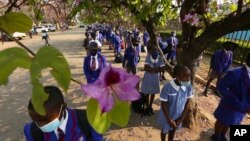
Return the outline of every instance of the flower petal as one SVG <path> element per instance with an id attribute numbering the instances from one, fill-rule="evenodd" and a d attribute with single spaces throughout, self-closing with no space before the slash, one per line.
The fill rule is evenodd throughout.
<path id="1" fill-rule="evenodd" d="M 115 100 L 111 93 L 109 92 L 112 92 L 107 89 L 105 92 L 105 94 L 101 94 L 101 97 L 98 99 L 97 99 L 100 105 L 101 109 L 103 113 L 106 112 L 110 111 L 113 107 L 115 102 Z"/>
<path id="2" fill-rule="evenodd" d="M 104 95 L 109 95 L 106 93 L 105 92 L 107 88 L 100 85 L 101 84 L 97 82 L 97 84 L 95 81 L 95 83 L 83 85 L 81 87 L 82 91 L 88 95 L 89 96 L 95 99 L 98 99 Z"/>
<path id="3" fill-rule="evenodd" d="M 127 90 L 122 89 L 124 88 L 118 87 L 114 87 L 115 93 L 116 91 L 116 95 L 120 100 L 127 101 L 132 101 L 136 100 L 140 98 L 140 95 L 137 89 L 135 88 Z"/>
<path id="4" fill-rule="evenodd" d="M 121 101 L 122 100 L 127 101 L 131 101 L 136 100 L 140 98 L 140 95 L 137 89 L 136 88 L 137 84 L 138 85 L 140 78 L 140 77 L 135 75 L 131 75 L 125 80 L 120 82 L 120 83 L 113 85 L 112 86 L 113 90 L 114 88 L 115 93 Z"/>

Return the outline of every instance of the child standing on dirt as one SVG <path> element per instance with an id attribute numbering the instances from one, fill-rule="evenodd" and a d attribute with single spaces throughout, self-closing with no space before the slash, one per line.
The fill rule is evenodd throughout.
<path id="1" fill-rule="evenodd" d="M 45 46 L 50 46 L 49 42 L 47 41 L 50 39 L 48 34 L 44 29 L 42 32 L 42 40 L 45 40 Z"/>
<path id="2" fill-rule="evenodd" d="M 146 95 L 146 106 L 147 104 L 146 114 L 151 115 L 153 115 L 153 110 L 152 105 L 156 94 L 160 92 L 159 72 L 162 72 L 164 69 L 165 64 L 164 63 L 163 59 L 159 54 L 156 48 L 155 48 L 149 44 L 148 46 L 148 50 L 149 52 L 146 58 L 145 63 L 144 69 L 145 71 L 142 82 L 141 88 L 141 92 Z"/>
<path id="3" fill-rule="evenodd" d="M 214 113 L 214 115 L 217 120 L 215 123 L 215 132 L 211 139 L 214 141 L 227 141 L 226 134 L 228 130 L 230 125 L 239 125 L 244 118 L 246 114 L 250 112 L 250 53 L 248 53 L 248 55 L 246 59 L 246 65 L 243 66 L 232 70 L 227 73 L 219 82 L 217 86 L 218 91 L 222 95 L 221 100 L 217 108 Z"/>
<path id="4" fill-rule="evenodd" d="M 217 78 L 217 82 L 226 74 L 229 69 L 230 65 L 232 64 L 233 56 L 233 51 L 232 53 L 233 45 L 235 45 L 230 42 L 226 42 L 222 44 L 223 48 L 224 49 L 216 51 L 212 57 L 211 56 L 210 67 L 211 71 L 209 75 L 207 83 L 205 89 L 203 93 L 204 96 L 208 96 L 207 94 L 210 83 L 216 78 Z"/>
<path id="5" fill-rule="evenodd" d="M 160 94 L 161 106 L 157 119 L 158 124 L 161 128 L 161 141 L 165 141 L 166 136 L 169 132 L 168 139 L 170 141 L 174 140 L 175 131 L 181 127 L 181 124 L 185 117 L 187 113 L 189 104 L 189 99 L 193 96 L 192 91 L 192 87 L 190 83 L 190 79 L 191 73 L 190 69 L 185 66 L 181 65 L 176 65 L 174 69 L 174 73 L 175 79 L 164 85 Z"/>

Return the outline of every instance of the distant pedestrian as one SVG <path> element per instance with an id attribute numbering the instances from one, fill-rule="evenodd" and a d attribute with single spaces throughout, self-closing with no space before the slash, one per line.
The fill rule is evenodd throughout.
<path id="1" fill-rule="evenodd" d="M 42 40 L 45 40 L 45 46 L 50 46 L 50 44 L 49 44 L 48 40 L 50 40 L 48 33 L 44 30 L 42 32 Z"/>

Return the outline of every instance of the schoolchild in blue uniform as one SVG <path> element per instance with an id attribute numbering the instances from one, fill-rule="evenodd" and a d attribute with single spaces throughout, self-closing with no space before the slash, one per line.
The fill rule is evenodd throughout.
<path id="1" fill-rule="evenodd" d="M 176 55 L 176 50 L 178 43 L 178 39 L 176 37 L 176 32 L 174 31 L 172 32 L 171 33 L 171 38 L 170 36 L 167 40 L 167 44 L 169 45 L 169 49 L 167 57 L 167 59 L 170 63 L 171 62 L 173 61 Z"/>
<path id="2" fill-rule="evenodd" d="M 132 44 L 130 44 L 128 48 L 126 48 L 124 55 L 123 62 L 123 66 L 127 71 L 129 73 L 136 74 L 137 70 L 136 67 L 139 61 L 139 52 L 140 54 L 139 46 L 139 42 L 138 38 L 134 37 L 130 40 L 132 40 Z"/>
<path id="3" fill-rule="evenodd" d="M 147 107 L 146 112 L 148 115 L 152 115 L 153 114 L 153 110 L 152 105 L 154 100 L 155 94 L 160 93 L 160 87 L 159 76 L 159 72 L 162 72 L 164 68 L 165 65 L 163 59 L 159 54 L 156 48 L 149 43 L 148 46 L 148 51 L 149 51 L 146 58 L 144 68 L 145 72 L 143 78 L 141 86 L 141 92 L 146 95 L 146 103 Z"/>
<path id="4" fill-rule="evenodd" d="M 67 108 L 67 104 L 64 101 L 63 96 L 61 92 L 57 87 L 53 86 L 45 86 L 44 89 L 45 93 L 48 94 L 48 99 L 44 102 L 44 107 L 46 111 L 46 115 L 44 116 L 39 115 L 34 109 L 33 105 L 31 101 L 29 101 L 28 110 L 29 115 L 33 121 L 33 122 L 26 124 L 24 128 L 24 132 L 26 141 L 57 141 L 87 141 L 87 139 L 90 139 L 83 131 L 77 119 L 77 111 L 74 109 Z M 93 141 L 102 141 L 103 137 L 102 135 L 97 133 L 87 122 L 85 124 Z"/>
<path id="5" fill-rule="evenodd" d="M 91 42 L 88 47 L 89 52 L 90 54 L 84 58 L 83 68 L 85 76 L 86 76 L 87 82 L 88 83 L 94 83 L 98 78 L 101 71 L 105 66 L 106 68 L 106 59 L 99 51 L 99 53 L 97 52 L 101 49 L 97 47 L 97 43 L 93 42 Z"/>
<path id="6" fill-rule="evenodd" d="M 217 78 L 217 82 L 219 81 L 221 77 L 225 75 L 229 69 L 229 68 L 232 63 L 233 58 L 233 54 L 231 50 L 232 50 L 233 47 L 231 46 L 234 45 L 229 43 L 231 42 L 227 42 L 223 43 L 223 49 L 221 50 L 216 51 L 212 57 L 211 58 L 210 67 L 211 71 L 205 88 L 204 93 L 203 91 L 204 96 L 207 96 L 208 89 L 211 82 L 216 78 Z"/>
<path id="7" fill-rule="evenodd" d="M 120 31 L 115 31 L 114 40 L 114 51 L 115 55 L 116 55 L 120 54 L 121 50 L 121 46 L 122 42 L 119 32 Z"/>
<path id="8" fill-rule="evenodd" d="M 228 130 L 230 125 L 239 125 L 247 113 L 250 112 L 250 53 L 248 53 L 248 55 L 246 59 L 246 65 L 243 66 L 232 70 L 228 71 L 226 75 L 218 82 L 217 89 L 221 95 L 221 99 L 219 104 L 217 108 L 214 113 L 215 118 L 217 119 L 215 125 L 215 132 L 212 138 L 215 141 L 227 141 L 226 136 L 225 136 Z"/>
<path id="9" fill-rule="evenodd" d="M 174 69 L 174 73 L 175 79 L 164 85 L 161 91 L 160 97 L 161 103 L 161 105 L 159 113 L 157 119 L 157 123 L 161 128 L 161 141 L 165 141 L 166 135 L 167 133 L 168 135 L 168 140 L 171 141 L 174 139 L 175 131 L 181 127 L 181 124 L 185 117 L 188 111 L 188 107 L 190 98 L 193 96 L 192 91 L 192 87 L 190 83 L 190 81 L 191 71 L 185 66 L 180 65 L 176 65 Z"/>

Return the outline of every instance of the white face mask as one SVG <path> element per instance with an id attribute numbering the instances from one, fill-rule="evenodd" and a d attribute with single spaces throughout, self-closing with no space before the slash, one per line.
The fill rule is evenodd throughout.
<path id="1" fill-rule="evenodd" d="M 58 128 L 61 124 L 62 120 L 60 122 L 59 117 L 61 114 L 62 109 L 63 105 L 62 105 L 60 109 L 60 111 L 58 117 L 54 119 L 54 120 L 49 123 L 48 123 L 45 125 L 41 127 L 40 128 L 36 122 L 36 124 L 42 131 L 43 132 L 51 132 Z"/>

